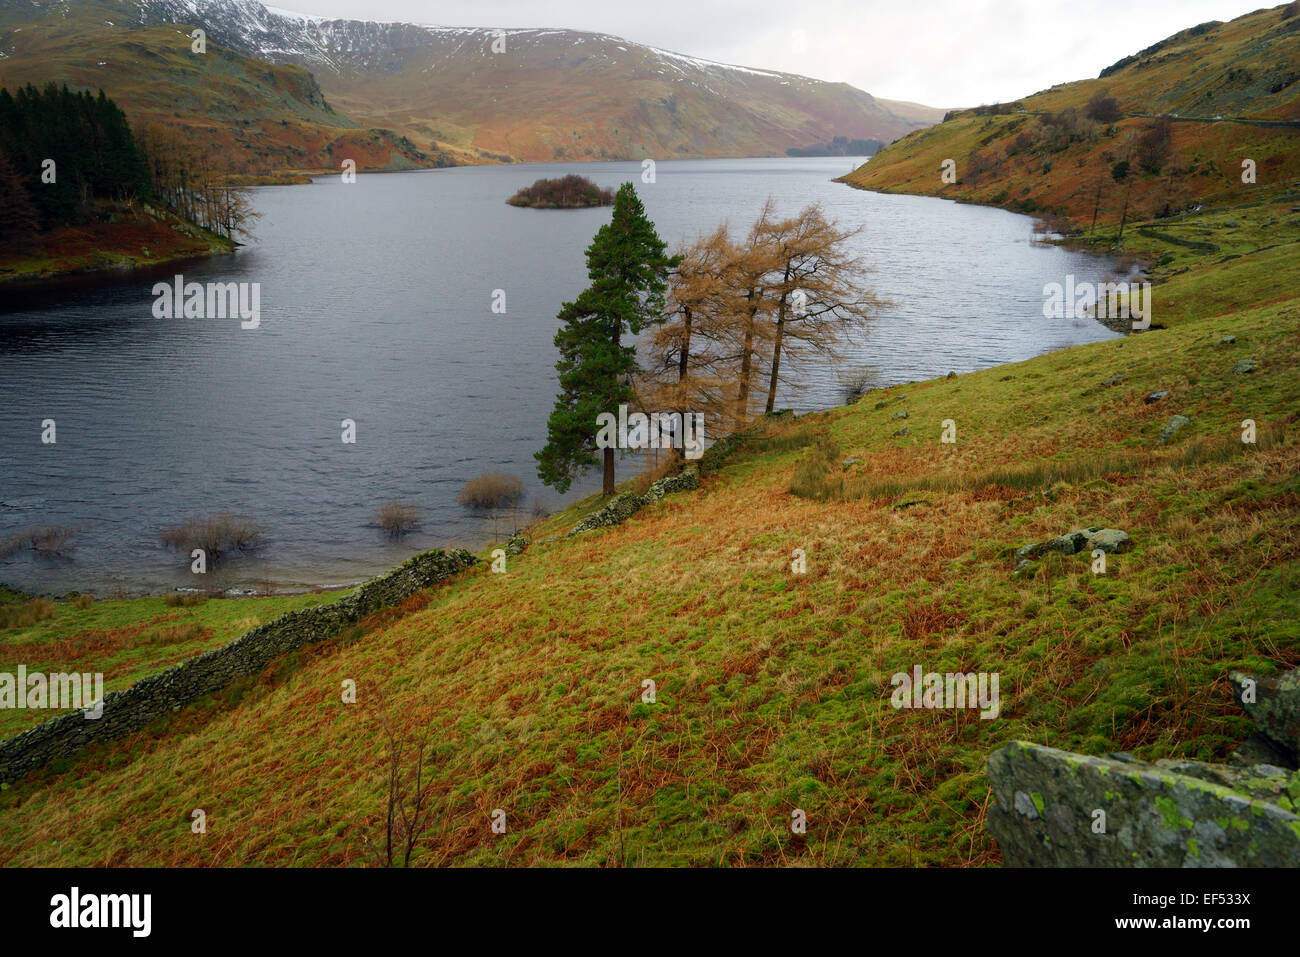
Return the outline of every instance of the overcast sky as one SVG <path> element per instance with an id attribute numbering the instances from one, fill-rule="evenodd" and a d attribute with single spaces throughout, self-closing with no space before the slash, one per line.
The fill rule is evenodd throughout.
<path id="1" fill-rule="evenodd" d="M 1066 81 L 1096 76 L 1104 67 L 1178 31 L 1208 20 L 1228 20 L 1271 4 L 1241 0 L 847 0 L 431 0 L 272 0 L 269 6 L 328 17 L 393 20 L 448 26 L 571 28 L 613 34 L 644 44 L 729 63 L 800 73 L 826 80 L 847 82 L 878 96 L 944 107 L 1014 99 Z"/>

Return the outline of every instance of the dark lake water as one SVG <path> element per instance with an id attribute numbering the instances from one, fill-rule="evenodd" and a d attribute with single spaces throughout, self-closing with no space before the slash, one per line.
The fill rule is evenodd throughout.
<path id="1" fill-rule="evenodd" d="M 155 319 L 152 276 L 74 287 L 31 301 L 0 291 L 0 537 L 34 524 L 76 526 L 75 547 L 66 558 L 0 558 L 0 582 L 36 592 L 90 591 L 111 594 L 195 586 L 188 559 L 163 550 L 158 531 L 188 516 L 227 510 L 255 515 L 268 531 L 268 547 L 206 576 L 204 587 L 339 584 L 368 577 L 423 549 L 453 544 L 477 547 L 510 529 L 462 509 L 455 497 L 468 478 L 495 469 L 524 479 L 528 500 L 553 508 L 600 487 L 594 473 L 562 499 L 537 481 L 532 455 L 542 444 L 555 390 L 555 314 L 585 283 L 583 251 L 609 210 L 539 211 L 510 208 L 503 199 L 540 176 L 578 172 L 609 188 L 634 180 L 649 214 L 669 243 L 692 238 L 726 220 L 742 235 L 770 193 L 786 215 L 817 199 L 843 224 L 865 227 L 857 243 L 878 292 L 895 303 L 835 368 L 823 362 L 798 369 L 807 388 L 779 403 L 803 411 L 841 404 L 844 369 L 869 363 L 887 384 L 965 372 L 1115 335 L 1094 321 L 1043 318 L 1043 286 L 1071 274 L 1094 281 L 1110 270 L 1105 259 L 1034 243 L 1030 218 L 934 199 L 866 193 L 830 181 L 855 165 L 849 158 L 660 162 L 655 184 L 642 184 L 637 162 L 471 168 L 319 180 L 314 185 L 258 189 L 256 242 L 238 253 L 183 267 L 186 281 L 260 283 L 260 328 L 243 330 L 238 319 Z M 393 544 L 369 523 L 378 504 L 395 498 L 416 503 L 423 511 L 423 530 Z M 356 420 L 356 444 L 340 441 L 342 419 Z M 41 444 L 41 422 L 57 423 L 57 444 Z M 507 313 L 491 312 L 496 289 L 505 291 Z"/>

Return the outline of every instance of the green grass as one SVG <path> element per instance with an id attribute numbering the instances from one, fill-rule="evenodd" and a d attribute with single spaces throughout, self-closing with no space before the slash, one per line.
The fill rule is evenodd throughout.
<path id="1" fill-rule="evenodd" d="M 415 864 L 986 865 L 998 859 L 983 824 L 989 798 L 982 762 L 1000 744 L 1019 738 L 1092 754 L 1124 749 L 1143 757 L 1223 758 L 1250 730 L 1232 701 L 1225 674 L 1234 667 L 1269 674 L 1300 661 L 1293 597 L 1300 582 L 1300 452 L 1291 438 L 1299 405 L 1294 304 L 1280 303 L 1069 350 L 970 375 L 882 390 L 851 406 L 793 420 L 771 420 L 696 492 L 671 497 L 618 527 L 530 548 L 501 576 L 478 570 L 363 628 L 284 658 L 266 673 L 183 710 L 141 736 L 94 748 L 3 792 L 0 860 L 32 864 L 365 864 L 379 835 L 385 787 L 379 721 L 435 729 L 435 814 Z M 919 663 L 928 671 L 995 671 L 1001 676 L 1002 717 L 892 709 L 889 676 Z M 1127 529 L 1135 545 L 1094 577 L 1085 556 L 1048 556 L 1027 579 L 1011 578 L 1014 548 L 1090 523 Z M 890 494 L 806 500 L 789 493 L 800 466 L 821 444 L 827 461 Z M 59 618 L 37 625 L 52 636 L 85 626 L 91 613 L 59 604 Z M 1186 436 L 1158 450 L 1154 437 L 1174 410 L 1193 418 Z M 148 599 L 116 610 L 118 625 L 147 623 L 167 608 Z M 546 521 L 536 536 L 559 533 L 599 504 L 598 496 Z M 1239 449 L 1238 424 L 1249 415 L 1268 439 Z M 190 836 L 186 814 L 195 806 L 209 810 L 209 835 Z M 895 409 L 908 408 L 912 437 L 893 438 Z M 1246 354 L 1260 361 L 1253 376 L 1232 376 L 1231 364 Z M 808 813 L 808 834 L 792 835 L 788 819 L 796 807 Z M 956 445 L 938 442 L 942 419 L 958 422 Z M 490 833 L 492 809 L 507 810 L 507 834 Z M 808 574 L 790 573 L 793 549 L 806 551 Z M 343 681 L 357 682 L 358 704 L 340 702 Z M 644 679 L 657 682 L 657 702 L 640 700 Z M 1156 406 L 1141 400 L 1162 387 L 1172 396 Z M 921 502 L 893 509 L 895 490 Z"/>
<path id="2" fill-rule="evenodd" d="M 182 660 L 232 641 L 244 632 L 287 611 L 336 601 L 342 590 L 309 594 L 238 599 L 204 598 L 181 600 L 176 596 L 93 601 L 28 599 L 10 592 L 0 595 L 0 671 L 14 674 L 21 663 L 30 672 L 103 672 L 105 691 L 118 690 Z M 0 709 L 0 736 L 10 736 L 51 716 L 48 711 Z"/>
<path id="3" fill-rule="evenodd" d="M 622 526 L 543 543 L 603 504 L 595 495 L 542 522 L 504 575 L 481 567 L 163 719 L 144 732 L 64 759 L 0 793 L 0 863 L 36 865 L 360 865 L 373 861 L 387 792 L 382 726 L 433 731 L 433 817 L 412 861 L 418 865 L 815 865 L 988 866 L 1000 860 L 987 832 L 986 755 L 1017 738 L 1094 755 L 1123 749 L 1143 758 L 1223 759 L 1250 731 L 1225 677 L 1234 668 L 1268 675 L 1300 664 L 1300 443 L 1300 341 L 1296 228 L 1284 190 L 1275 186 L 1264 204 L 1238 202 L 1167 220 L 1130 222 L 1124 242 L 1152 266 L 1159 329 L 966 375 L 874 391 L 853 405 L 807 416 L 769 418 L 693 491 L 644 508 Z M 237 618 L 263 618 L 309 596 L 272 607 L 241 599 L 170 609 L 158 599 L 55 608 L 53 616 L 0 635 L 0 650 L 38 643 L 46 661 L 104 661 L 125 681 L 235 634 Z M 890 676 L 919 664 L 927 671 L 998 672 L 1002 715 L 892 709 Z M 1025 577 L 1012 577 L 1016 548 L 1092 524 L 1127 530 L 1133 545 L 1093 575 L 1088 556 L 1045 555 Z M 1157 436 L 1175 412 L 1192 424 L 1163 446 Z M 189 811 L 207 810 L 208 834 L 190 834 Z M 965 119 L 936 128 L 935 137 L 971 135 Z M 1109 249 L 1117 234 L 1110 221 L 1087 240 Z M 94 629 L 109 629 L 121 645 L 96 651 Z M 1242 420 L 1257 423 L 1258 443 L 1241 443 Z M 807 835 L 790 832 L 794 810 L 807 812 Z M 493 810 L 507 811 L 507 833 L 491 833 Z M 191 639 L 139 641 L 174 628 Z M 944 421 L 956 424 L 956 443 L 939 441 Z M 1256 360 L 1254 374 L 1232 373 L 1242 358 Z M 656 682 L 656 702 L 641 700 L 645 680 Z M 806 558 L 806 574 L 791 570 L 796 549 Z M 358 690 L 352 705 L 339 692 L 351 681 Z"/>

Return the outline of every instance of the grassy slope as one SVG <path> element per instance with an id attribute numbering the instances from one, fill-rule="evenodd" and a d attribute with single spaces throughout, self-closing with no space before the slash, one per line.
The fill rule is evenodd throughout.
<path id="1" fill-rule="evenodd" d="M 982 763 L 990 750 L 1015 737 L 1095 754 L 1124 748 L 1142 756 L 1223 757 L 1247 732 L 1225 678 L 1234 666 L 1268 673 L 1300 664 L 1300 628 L 1293 607 L 1300 576 L 1300 448 L 1293 438 L 1300 401 L 1296 242 L 1282 233 L 1284 194 L 1151 225 L 1158 233 L 1213 244 L 1194 249 L 1134 231 L 1168 279 L 1156 291 L 1158 331 L 1062 351 L 982 372 L 871 393 L 854 406 L 780 422 L 695 492 L 674 496 L 618 527 L 531 548 L 501 575 L 473 572 L 339 638 L 285 658 L 266 674 L 185 709 L 149 732 L 63 761 L 0 795 L 0 861 L 9 864 L 352 864 L 370 861 L 386 794 L 382 718 L 412 730 L 431 722 L 438 755 L 434 823 L 416 858 L 419 864 L 991 864 L 998 856 L 982 824 L 989 799 Z M 1003 716 L 892 709 L 889 676 L 918 664 L 931 671 L 998 671 Z M 1050 558 L 1027 578 L 1012 578 L 1014 548 L 1090 523 L 1127 529 L 1135 544 L 1095 577 L 1085 556 Z M 1165 448 L 1155 443 L 1162 425 L 1176 411 L 1194 423 Z M 554 519 L 538 538 L 570 525 L 590 501 Z M 1242 419 L 1259 423 L 1259 445 L 1239 443 Z M 190 834 L 189 811 L 208 811 L 208 834 Z M 793 808 L 808 812 L 807 836 L 789 833 Z M 492 835 L 488 814 L 507 810 L 509 833 Z M 938 442 L 942 420 L 956 420 L 957 445 Z M 808 574 L 791 574 L 792 549 L 807 552 Z M 639 701 L 644 678 L 658 682 L 657 704 Z M 345 679 L 358 682 L 358 704 L 339 701 Z M 1259 362 L 1253 375 L 1232 374 L 1241 357 Z M 862 459 L 837 481 L 840 458 Z M 1153 390 L 1170 390 L 1163 403 L 1143 403 Z M 824 497 L 792 496 L 795 483 Z"/>
<path id="2" fill-rule="evenodd" d="M 1131 140 L 1151 124 L 1150 114 L 1178 113 L 1181 119 L 1173 124 L 1172 158 L 1158 175 L 1135 171 L 1129 205 L 1129 221 L 1157 215 L 1167 203 L 1237 204 L 1275 196 L 1300 178 L 1300 129 L 1252 125 L 1238 121 L 1300 121 L 1300 12 L 1289 16 L 1290 6 L 1256 12 L 1203 32 L 1185 31 L 1106 77 L 1064 84 L 1016 102 L 1016 112 L 986 117 L 967 110 L 939 125 L 910 134 L 887 148 L 844 181 L 868 189 L 937 195 L 1029 212 L 1048 212 L 1066 216 L 1085 229 L 1090 227 L 1099 184 L 1102 190 L 1097 223 L 1113 225 L 1123 217 L 1126 187 L 1111 179 L 1110 168 L 1128 155 Z M 1036 114 L 1083 108 L 1101 90 L 1118 99 L 1125 118 L 1090 141 L 1075 142 L 1059 153 L 1014 149 L 1017 136 L 1032 131 Z M 1257 161 L 1257 183 L 1250 185 L 1241 181 L 1243 158 Z M 958 183 L 944 184 L 940 170 L 946 158 L 957 162 Z M 976 155 L 992 161 L 995 169 L 981 176 L 970 175 Z"/>
<path id="3" fill-rule="evenodd" d="M 202 599 L 195 605 L 171 606 L 162 597 L 104 600 L 79 609 L 72 601 L 40 602 L 52 614 L 26 626 L 0 629 L 0 672 L 15 673 L 20 663 L 31 672 L 102 671 L 105 691 L 119 690 L 152 673 L 158 672 L 184 659 L 227 643 L 251 628 L 290 610 L 336 601 L 344 592 L 330 592 L 236 600 Z M 9 737 L 49 716 L 35 710 L 0 710 L 0 736 Z M 27 604 L 17 596 L 0 594 L 0 612 L 17 610 Z"/>
<path id="4" fill-rule="evenodd" d="M 1300 408 L 1300 304 L 1294 298 L 1254 309 L 1239 276 L 1226 283 L 1224 312 L 1140 336 L 1071 349 L 983 372 L 870 394 L 858 404 L 787 424 L 692 493 L 673 497 L 618 528 L 532 548 L 501 575 L 478 572 L 426 596 L 430 603 L 286 659 L 269 674 L 187 709 L 149 734 L 93 750 L 3 794 L 0 859 L 11 864 L 361 863 L 377 833 L 385 786 L 380 715 L 412 729 L 430 719 L 438 745 L 436 821 L 419 863 L 978 864 L 997 860 L 982 822 L 988 799 L 982 760 L 999 743 L 1017 737 L 1097 754 L 1123 748 L 1141 755 L 1224 756 L 1246 732 L 1224 677 L 1233 666 L 1270 672 L 1300 662 L 1293 596 L 1300 583 L 1300 450 L 1289 436 Z M 999 671 L 1004 715 L 987 723 L 968 713 L 895 711 L 889 704 L 889 676 L 919 663 L 929 670 Z M 1094 578 L 1084 556 L 1048 562 L 1027 581 L 1010 577 L 1016 546 L 1094 522 L 1128 529 L 1136 545 Z M 854 458 L 865 497 L 821 501 L 792 497 L 788 488 L 820 432 Z M 1167 450 L 1097 475 L 1077 464 L 1153 448 L 1162 423 L 1176 410 L 1195 424 Z M 1205 266 L 1182 281 L 1210 284 L 1233 276 L 1235 262 Z M 1239 445 L 1239 422 L 1249 416 L 1261 425 L 1259 448 Z M 795 806 L 809 812 L 807 838 L 791 836 L 786 823 Z M 209 811 L 208 835 L 190 835 L 187 814 L 195 806 Z M 1024 494 L 1052 481 L 1054 471 L 1082 473 L 1044 497 Z M 509 834 L 492 836 L 487 815 L 496 807 L 509 811 Z M 787 559 L 794 547 L 808 552 L 808 575 L 792 576 Z M 913 436 L 893 439 L 895 409 L 907 408 Z M 361 689 L 358 705 L 342 705 L 338 689 L 350 677 Z M 937 442 L 942 419 L 957 420 L 958 445 Z M 658 704 L 639 702 L 642 679 L 658 682 Z M 1260 362 L 1251 377 L 1229 371 L 1241 356 Z M 1173 393 L 1159 406 L 1141 400 L 1155 388 Z M 951 476 L 948 492 L 929 488 L 934 475 Z M 1117 372 L 1129 377 L 1114 388 L 1099 383 Z M 1025 471 L 995 477 L 1008 462 Z"/>

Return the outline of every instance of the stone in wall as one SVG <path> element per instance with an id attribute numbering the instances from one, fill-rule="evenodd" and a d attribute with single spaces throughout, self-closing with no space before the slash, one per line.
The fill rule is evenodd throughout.
<path id="1" fill-rule="evenodd" d="M 630 492 L 618 494 L 602 507 L 579 522 L 573 529 L 571 534 L 603 527 L 618 525 L 625 521 L 638 511 L 644 504 L 642 497 Z"/>
<path id="2" fill-rule="evenodd" d="M 699 471 L 692 465 L 687 467 L 677 474 L 664 477 L 653 483 L 642 498 L 647 504 L 660 502 L 666 495 L 700 489 Z"/>

